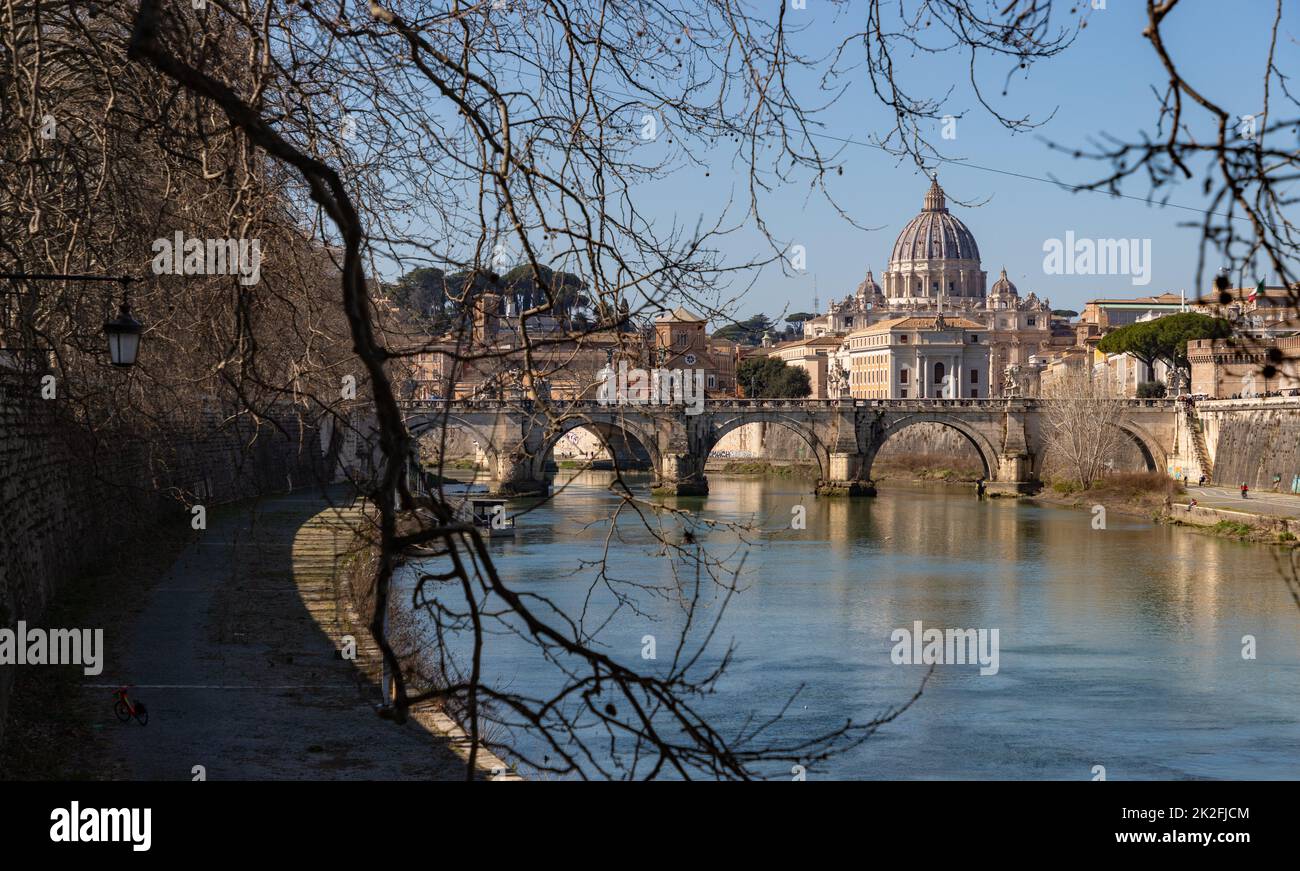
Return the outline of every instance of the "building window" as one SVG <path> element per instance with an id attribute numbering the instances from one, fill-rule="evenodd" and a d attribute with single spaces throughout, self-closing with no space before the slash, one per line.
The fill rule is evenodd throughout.
<path id="1" fill-rule="evenodd" d="M 906 368 L 902 368 L 899 372 L 899 384 L 907 384 L 908 382 L 909 370 Z"/>
<path id="2" fill-rule="evenodd" d="M 687 337 L 686 333 L 682 332 L 678 332 L 675 337 L 675 343 L 679 346 L 685 346 L 687 343 Z"/>
<path id="3" fill-rule="evenodd" d="M 710 373 L 707 377 L 707 386 L 710 388 L 716 388 L 716 376 Z"/>
<path id="4" fill-rule="evenodd" d="M 978 388 L 971 388 L 970 393 L 970 398 L 978 398 L 978 392 L 979 394 Z"/>
<path id="5" fill-rule="evenodd" d="M 979 339 L 978 334 L 971 334 L 970 339 L 971 343 L 978 343 Z"/>
<path id="6" fill-rule="evenodd" d="M 972 369 L 970 376 L 970 384 L 979 384 L 979 371 L 976 369 Z"/>
<path id="7" fill-rule="evenodd" d="M 1027 325 L 1031 327 L 1036 325 L 1036 317 L 1030 315 L 1027 319 Z"/>
<path id="8" fill-rule="evenodd" d="M 905 344 L 909 342 L 909 336 L 905 335 L 901 335 L 899 338 L 900 343 Z"/>
<path id="9" fill-rule="evenodd" d="M 905 387 L 900 390 L 900 398 L 904 399 L 908 399 L 908 391 Z"/>
<path id="10" fill-rule="evenodd" d="M 946 370 L 944 364 L 941 362 L 936 362 L 934 368 L 934 385 L 942 385 L 945 375 Z"/>

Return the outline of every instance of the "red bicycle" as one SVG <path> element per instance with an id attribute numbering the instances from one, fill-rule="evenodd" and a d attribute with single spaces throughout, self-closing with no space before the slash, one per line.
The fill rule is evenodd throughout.
<path id="1" fill-rule="evenodd" d="M 128 695 L 128 687 L 121 687 L 113 693 L 115 700 L 114 711 L 120 722 L 128 722 L 134 717 L 141 726 L 147 725 L 148 719 L 148 712 L 143 702 L 131 700 Z"/>

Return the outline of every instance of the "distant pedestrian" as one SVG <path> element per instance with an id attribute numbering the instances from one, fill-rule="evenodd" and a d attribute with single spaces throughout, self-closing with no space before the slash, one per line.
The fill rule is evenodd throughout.
<path id="1" fill-rule="evenodd" d="M 1203 487 L 1205 486 L 1206 477 L 1204 474 L 1200 474 L 1198 481 L 1198 486 Z"/>
<path id="2" fill-rule="evenodd" d="M 1249 489 L 1247 483 L 1243 482 L 1240 487 L 1241 498 L 1245 499 L 1248 498 L 1248 491 Z"/>
<path id="3" fill-rule="evenodd" d="M 982 498 L 984 497 L 986 488 L 984 479 L 982 477 L 977 480 L 977 497 Z"/>
<path id="4" fill-rule="evenodd" d="M 1274 492 L 1278 492 L 1280 488 L 1281 474 L 1275 473 L 1272 479 L 1272 488 Z"/>
<path id="5" fill-rule="evenodd" d="M 1189 512 L 1196 507 L 1197 507 L 1198 503 L 1196 499 L 1192 498 L 1188 504 L 1188 508 Z"/>

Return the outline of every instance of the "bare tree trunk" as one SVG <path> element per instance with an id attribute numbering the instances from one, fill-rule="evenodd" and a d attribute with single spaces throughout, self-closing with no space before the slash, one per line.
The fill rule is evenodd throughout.
<path id="1" fill-rule="evenodd" d="M 1108 390 L 1104 381 L 1092 378 L 1090 371 L 1072 370 L 1045 391 L 1046 430 L 1047 450 L 1081 489 L 1089 490 L 1104 471 L 1106 461 L 1116 457 L 1127 436 L 1120 427 L 1126 410 L 1126 402 Z"/>

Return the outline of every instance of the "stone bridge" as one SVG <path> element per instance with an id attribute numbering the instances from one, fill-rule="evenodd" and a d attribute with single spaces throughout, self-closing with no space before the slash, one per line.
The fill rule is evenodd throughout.
<path id="1" fill-rule="evenodd" d="M 941 424 L 960 432 L 978 452 L 991 493 L 1017 494 L 1035 489 L 1045 452 L 1043 401 L 1030 399 L 915 399 L 911 400 L 717 399 L 706 401 L 700 414 L 688 414 L 682 406 L 610 405 L 592 401 L 554 402 L 518 401 L 436 401 L 403 403 L 403 411 L 411 432 L 418 437 L 446 425 L 467 428 L 488 459 L 490 486 L 496 493 L 521 495 L 550 492 L 553 447 L 564 434 L 579 426 L 597 435 L 619 461 L 641 456 L 655 472 L 655 492 L 678 495 L 705 495 L 709 490 L 704 468 L 710 451 L 727 433 L 742 425 L 759 422 L 787 427 L 806 441 L 820 468 L 818 492 L 830 495 L 875 495 L 870 472 L 877 452 L 892 435 L 909 426 L 924 422 Z M 1176 400 L 1131 400 L 1117 426 L 1136 444 L 1150 471 L 1164 471 L 1176 437 Z"/>

